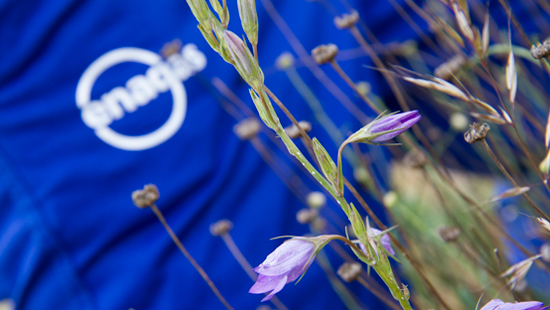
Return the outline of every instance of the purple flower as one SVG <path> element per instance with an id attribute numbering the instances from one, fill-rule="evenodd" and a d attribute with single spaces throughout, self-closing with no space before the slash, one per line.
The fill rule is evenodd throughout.
<path id="1" fill-rule="evenodd" d="M 516 303 L 505 303 L 498 299 L 493 299 L 479 310 L 544 310 L 549 308 L 544 306 L 542 302 L 533 301 Z"/>
<path id="2" fill-rule="evenodd" d="M 422 117 L 417 110 L 413 110 L 408 112 L 398 113 L 384 117 L 376 121 L 372 125 L 369 129 L 369 133 L 374 134 L 383 133 L 387 131 L 392 131 L 385 134 L 383 134 L 371 140 L 377 142 L 382 142 L 394 138 L 408 129 L 418 122 Z"/>
<path id="3" fill-rule="evenodd" d="M 391 246 L 391 242 L 390 237 L 386 234 L 380 238 L 381 245 L 386 249 L 388 253 L 395 256 L 395 252 Z M 372 232 L 371 238 L 372 237 L 376 236 L 382 233 L 380 230 L 373 228 L 369 228 Z M 363 252 L 368 255 L 366 251 L 366 249 L 363 244 L 359 243 L 360 247 Z"/>
<path id="4" fill-rule="evenodd" d="M 277 293 L 282 290 L 287 283 L 294 281 L 304 273 L 310 266 L 316 253 L 316 246 L 313 242 L 297 239 L 290 239 L 281 245 L 268 255 L 264 262 L 253 270 L 259 274 L 257 281 L 250 289 L 248 293 L 259 294 L 271 291 L 271 293 L 261 300 L 266 301 L 270 299 Z"/>

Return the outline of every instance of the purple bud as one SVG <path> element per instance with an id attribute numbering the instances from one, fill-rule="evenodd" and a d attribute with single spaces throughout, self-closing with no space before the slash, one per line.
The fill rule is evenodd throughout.
<path id="1" fill-rule="evenodd" d="M 386 249 L 388 253 L 395 256 L 395 252 L 393 248 L 391 246 L 391 241 L 390 237 L 386 234 L 384 234 L 380 239 L 382 246 Z M 372 233 L 371 237 L 374 237 L 382 233 L 379 229 L 371 228 L 369 229 L 373 232 Z M 363 244 L 359 244 L 362 251 L 366 254 L 367 254 L 366 248 L 365 248 Z"/>
<path id="2" fill-rule="evenodd" d="M 243 41 L 234 33 L 230 31 L 224 31 L 223 37 L 225 42 L 231 58 L 235 64 L 240 73 L 246 76 L 251 76 L 253 71 L 251 62 L 252 56 L 249 51 L 245 47 Z"/>
<path id="3" fill-rule="evenodd" d="M 315 244 L 309 241 L 296 239 L 290 239 L 281 245 L 268 255 L 264 262 L 253 270 L 259 274 L 256 282 L 249 291 L 249 293 L 258 294 L 266 293 L 270 291 L 272 292 L 261 300 L 266 301 L 270 299 L 277 293 L 282 290 L 286 284 L 296 280 L 308 269 L 312 262 L 315 254 Z"/>
<path id="4" fill-rule="evenodd" d="M 382 142 L 394 138 L 408 129 L 418 122 L 422 117 L 417 110 L 413 110 L 408 112 L 398 113 L 384 117 L 374 123 L 369 129 L 369 133 L 373 134 L 382 133 L 388 131 L 392 131 L 385 134 L 383 134 L 371 140 L 377 142 Z"/>
<path id="5" fill-rule="evenodd" d="M 544 306 L 542 302 L 533 301 L 516 303 L 505 303 L 498 299 L 493 299 L 479 310 L 544 310 L 549 308 Z"/>

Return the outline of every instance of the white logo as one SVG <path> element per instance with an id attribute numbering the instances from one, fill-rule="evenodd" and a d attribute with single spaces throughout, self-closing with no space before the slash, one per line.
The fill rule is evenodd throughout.
<path id="1" fill-rule="evenodd" d="M 106 143 L 114 147 L 125 150 L 137 151 L 152 148 L 164 142 L 173 136 L 180 128 L 185 118 L 187 106 L 187 95 L 182 82 L 206 67 L 206 56 L 193 44 L 186 44 L 180 52 L 170 56 L 164 61 L 160 55 L 147 50 L 136 48 L 121 48 L 113 50 L 101 56 L 88 67 L 79 80 L 76 91 L 76 105 L 81 111 L 81 117 L 85 124 L 94 130 L 96 135 Z M 139 136 L 129 136 L 118 133 L 108 126 L 114 121 L 121 119 L 127 113 L 132 113 L 142 106 L 157 98 L 160 93 L 167 92 L 169 89 L 173 98 L 173 105 L 171 114 L 166 122 L 153 132 Z M 98 100 L 91 100 L 92 89 L 96 81 L 107 69 L 125 62 L 134 62 L 150 66 L 143 75 L 137 75 L 130 78 L 123 87 L 119 86 L 104 94 Z"/>

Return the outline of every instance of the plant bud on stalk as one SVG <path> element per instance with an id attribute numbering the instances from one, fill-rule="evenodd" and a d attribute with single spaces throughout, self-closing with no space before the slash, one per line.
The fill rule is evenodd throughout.
<path id="1" fill-rule="evenodd" d="M 542 173 L 546 174 L 550 174 L 550 150 L 547 155 L 541 162 L 539 165 L 539 169 Z"/>
<path id="2" fill-rule="evenodd" d="M 208 33 L 212 29 L 210 20 L 211 16 L 211 12 L 205 0 L 186 0 L 193 14 L 201 26 L 203 26 Z"/>
<path id="3" fill-rule="evenodd" d="M 394 113 L 386 116 L 381 115 L 358 131 L 350 136 L 347 140 L 348 143 L 352 143 L 361 142 L 366 143 L 379 142 L 383 142 L 393 138 L 399 135 L 417 123 L 422 117 L 417 110 L 399 113 Z"/>
<path id="4" fill-rule="evenodd" d="M 257 45 L 258 41 L 258 20 L 257 16 L 255 0 L 238 0 L 238 8 L 242 26 L 249 40 L 252 45 Z"/>
<path id="5" fill-rule="evenodd" d="M 230 57 L 235 67 L 246 82 L 254 88 L 259 89 L 263 83 L 263 74 L 262 72 L 248 48 L 242 40 L 234 33 L 230 31 L 225 31 L 223 35 L 225 46 L 229 52 Z"/>

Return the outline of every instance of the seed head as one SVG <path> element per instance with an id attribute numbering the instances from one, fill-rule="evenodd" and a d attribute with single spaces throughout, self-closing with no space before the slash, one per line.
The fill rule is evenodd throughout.
<path id="1" fill-rule="evenodd" d="M 318 210 L 316 209 L 305 208 L 300 210 L 296 213 L 296 217 L 297 221 L 301 224 L 308 224 L 313 222 L 318 216 Z"/>
<path id="2" fill-rule="evenodd" d="M 211 224 L 210 229 L 211 234 L 215 236 L 221 236 L 229 232 L 233 227 L 233 223 L 227 219 L 223 219 L 215 223 Z"/>
<path id="3" fill-rule="evenodd" d="M 438 66 L 434 71 L 435 76 L 444 80 L 450 80 L 461 70 L 466 63 L 467 59 L 462 55 L 457 55 L 452 58 L 446 62 Z"/>
<path id="4" fill-rule="evenodd" d="M 233 127 L 234 134 L 235 133 L 242 141 L 251 139 L 257 135 L 261 129 L 261 125 L 259 121 L 254 117 L 253 117 L 242 120 Z"/>
<path id="5" fill-rule="evenodd" d="M 530 52 L 531 52 L 532 57 L 536 59 L 539 59 L 550 56 L 550 39 L 546 39 L 543 44 L 539 43 L 535 46 L 536 45 L 532 45 Z"/>
<path id="6" fill-rule="evenodd" d="M 456 227 L 443 226 L 443 227 L 438 228 L 437 232 L 439 234 L 443 241 L 448 243 L 457 240 L 461 233 L 460 229 Z"/>
<path id="7" fill-rule="evenodd" d="M 148 207 L 154 204 L 159 198 L 159 192 L 157 187 L 153 184 L 149 184 L 144 186 L 143 190 L 137 190 L 132 193 L 132 199 L 134 204 L 139 208 L 143 209 Z"/>
<path id="8" fill-rule="evenodd" d="M 288 136 L 292 139 L 296 139 L 301 137 L 301 135 L 300 131 L 297 126 L 293 124 L 285 128 L 285 130 Z M 297 124 L 307 133 L 311 131 L 312 127 L 311 123 L 306 121 L 301 121 Z"/>
<path id="9" fill-rule="evenodd" d="M 464 137 L 465 141 L 469 143 L 474 143 L 481 140 L 485 138 L 489 131 L 490 130 L 490 126 L 486 123 L 478 123 L 474 122 L 474 123 L 470 125 L 470 129 L 469 130 L 465 132 Z"/>
<path id="10" fill-rule="evenodd" d="M 334 18 L 334 23 L 336 27 L 340 30 L 349 28 L 355 25 L 359 19 L 359 17 L 358 12 L 354 10 L 354 11 L 349 14 L 343 14 Z"/>
<path id="11" fill-rule="evenodd" d="M 344 281 L 349 283 L 354 281 L 358 279 L 361 273 L 362 269 L 361 263 L 355 262 L 350 263 L 346 262 L 346 263 L 342 264 L 337 271 L 337 273 L 341 278 Z"/>
<path id="12" fill-rule="evenodd" d="M 335 58 L 338 53 L 338 47 L 334 44 L 328 44 L 326 45 L 321 45 L 317 47 L 312 50 L 312 55 L 314 59 L 317 63 L 321 65 L 330 62 Z"/>

